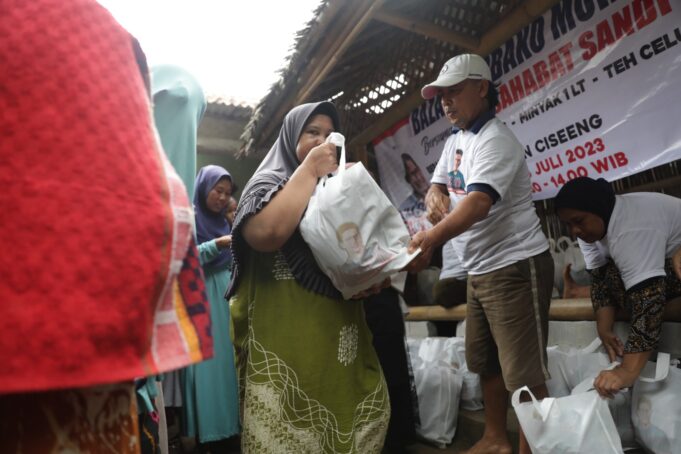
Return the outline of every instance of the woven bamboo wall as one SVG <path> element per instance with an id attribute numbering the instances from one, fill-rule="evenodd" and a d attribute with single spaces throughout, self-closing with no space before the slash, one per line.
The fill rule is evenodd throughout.
<path id="1" fill-rule="evenodd" d="M 372 125 L 396 102 L 408 95 L 416 92 L 436 75 L 444 62 L 453 56 L 468 50 L 448 42 L 403 29 L 385 22 L 380 15 L 393 15 L 419 22 L 429 28 L 450 31 L 465 42 L 476 42 L 517 5 L 521 0 L 323 0 L 316 12 L 316 17 L 298 35 L 296 45 L 288 59 L 288 67 L 281 72 L 281 79 L 273 85 L 270 92 L 258 105 L 241 138 L 244 142 L 243 153 L 249 153 L 268 148 L 274 141 L 282 118 L 275 114 L 297 93 L 305 89 L 304 82 L 308 81 L 304 76 L 322 60 L 324 55 L 318 55 L 322 41 L 352 17 L 352 8 L 369 4 L 380 4 L 379 17 L 372 17 L 344 51 L 337 55 L 333 68 L 313 90 L 305 97 L 305 101 L 330 99 L 338 106 L 343 124 L 343 132 L 349 139 Z M 336 36 L 335 40 L 342 40 L 345 36 Z"/>
<path id="2" fill-rule="evenodd" d="M 370 125 L 401 97 L 417 90 L 435 77 L 446 60 L 467 50 L 452 44 L 401 29 L 373 19 L 369 25 L 342 56 L 334 70 L 313 93 L 311 99 L 332 99 L 341 113 L 344 135 L 352 137 Z M 518 2 L 514 0 L 437 0 L 419 1 L 387 0 L 383 6 L 387 12 L 424 21 L 477 40 L 497 21 Z"/>

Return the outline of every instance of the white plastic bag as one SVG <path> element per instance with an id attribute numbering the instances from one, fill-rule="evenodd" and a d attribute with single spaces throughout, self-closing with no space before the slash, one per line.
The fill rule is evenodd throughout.
<path id="1" fill-rule="evenodd" d="M 631 409 L 636 439 L 650 451 L 656 454 L 681 454 L 681 398 L 681 370 L 676 367 L 670 367 L 670 358 L 668 353 L 658 353 L 657 363 L 649 362 L 645 367 L 633 388 L 632 403 Z M 677 366 L 675 361 L 672 366 Z"/>
<path id="2" fill-rule="evenodd" d="M 460 394 L 462 386 L 463 378 L 456 370 L 444 361 L 422 362 L 418 368 L 414 370 L 414 377 L 418 400 L 420 425 L 416 430 L 418 435 L 442 448 L 451 442 L 456 432 Z"/>
<path id="3" fill-rule="evenodd" d="M 422 339 L 419 346 L 418 355 L 421 361 L 428 363 L 443 362 L 448 364 L 458 370 L 458 358 L 455 357 L 456 353 L 447 348 L 449 338 L 445 337 L 427 337 Z"/>
<path id="4" fill-rule="evenodd" d="M 586 269 L 586 265 L 584 257 L 579 245 L 578 241 L 572 241 L 570 246 L 564 253 L 564 266 L 571 265 L 571 269 L 570 274 L 572 279 L 577 285 L 584 286 L 591 285 L 591 277 Z"/>
<path id="5" fill-rule="evenodd" d="M 399 213 L 360 162 L 345 169 L 345 148 L 343 144 L 337 175 L 331 178 L 323 177 L 318 184 L 300 224 L 300 230 L 303 237 L 310 246 L 316 261 L 320 267 L 346 299 L 381 282 L 406 266 L 420 251 L 408 255 L 407 248 L 410 237 Z M 338 146 L 345 139 L 339 134 L 333 132 L 329 139 Z"/>
<path id="6" fill-rule="evenodd" d="M 415 371 L 422 363 L 436 363 L 436 362 L 448 364 L 462 377 L 462 383 L 460 401 L 460 408 L 466 410 L 476 411 L 484 408 L 482 394 L 480 379 L 479 375 L 468 370 L 465 357 L 465 340 L 461 337 L 453 337 L 449 338 L 441 337 L 429 337 L 420 340 L 415 348 L 416 340 L 410 339 L 407 342 L 411 349 L 416 349 L 416 354 L 411 356 L 412 367 Z"/>
<path id="7" fill-rule="evenodd" d="M 482 408 L 482 395 L 479 376 L 467 370 L 465 359 L 465 346 L 463 338 L 428 337 L 423 339 L 408 339 L 407 343 L 409 347 L 417 392 L 421 425 L 416 432 L 423 438 L 441 447 L 451 442 L 456 432 L 456 424 L 460 408 L 471 410 L 478 410 Z"/>
<path id="8" fill-rule="evenodd" d="M 550 397 L 562 397 L 570 395 L 573 389 L 587 378 L 597 376 L 599 372 L 607 368 L 610 362 L 607 354 L 602 351 L 602 343 L 600 338 L 596 338 L 586 347 L 582 349 L 557 347 L 547 347 L 548 367 L 551 379 L 546 382 Z"/>
<path id="9" fill-rule="evenodd" d="M 567 352 L 558 346 L 547 347 L 547 357 L 548 361 L 547 368 L 551 377 L 545 384 L 546 384 L 549 395 L 553 397 L 564 397 L 570 395 L 570 388 L 567 383 L 567 379 L 564 375 L 562 363 Z"/>
<path id="10" fill-rule="evenodd" d="M 567 240 L 567 246 L 563 253 L 564 262 L 564 266 L 570 264 L 572 271 L 577 272 L 584 270 L 586 267 L 585 260 L 582 252 L 577 241 L 573 241 L 566 237 L 562 237 L 561 236 L 561 240 L 564 238 Z"/>
<path id="11" fill-rule="evenodd" d="M 626 389 L 615 394 L 613 398 L 607 399 L 607 403 L 621 441 L 624 450 L 639 448 L 635 440 L 634 431 L 631 415 L 631 409 L 632 397 L 630 392 Z M 595 375 L 585 379 L 582 383 L 578 384 L 572 391 L 572 395 L 590 391 L 594 389 L 593 384 L 597 375 Z M 619 363 L 615 362 L 605 369 L 611 369 L 617 366 Z"/>
<path id="12" fill-rule="evenodd" d="M 594 391 L 558 398 L 546 398 L 538 402 L 527 386 L 513 392 L 512 404 L 531 449 L 534 454 L 582 454 L 586 453 L 601 454 L 616 454 L 623 453 L 621 442 L 606 402 Z M 520 394 L 527 391 L 532 401 L 520 403 Z"/>
<path id="13" fill-rule="evenodd" d="M 556 242 L 553 238 L 549 238 L 549 251 L 552 257 L 554 264 L 554 288 L 559 292 L 557 293 L 562 294 L 562 274 L 564 266 L 564 260 L 563 251 L 557 247 Z"/>
<path id="14" fill-rule="evenodd" d="M 460 407 L 465 410 L 475 411 L 484 408 L 483 403 L 480 379 L 479 375 L 468 370 L 465 357 L 465 342 L 464 338 L 458 337 L 444 338 L 446 337 L 428 337 L 421 341 L 418 354 L 419 360 L 419 364 L 423 362 L 433 363 L 437 362 L 449 364 L 462 378 L 462 385 L 460 403 Z M 414 369 L 418 366 L 413 363 L 412 365 Z"/>
<path id="15" fill-rule="evenodd" d="M 445 347 L 453 350 L 456 354 L 455 356 L 458 362 L 458 372 L 462 375 L 463 381 L 460 402 L 460 408 L 466 410 L 476 411 L 484 408 L 483 403 L 480 376 L 468 370 L 465 358 L 465 340 L 461 337 L 452 337 L 446 342 Z"/>
<path id="16" fill-rule="evenodd" d="M 406 341 L 408 358 L 412 366 L 412 370 L 418 367 L 422 361 L 418 354 L 420 347 L 421 343 L 424 339 L 420 338 L 406 337 Z"/>
<path id="17" fill-rule="evenodd" d="M 551 254 L 554 261 L 554 286 L 558 291 L 561 296 L 564 288 L 563 275 L 564 270 L 567 265 L 571 265 L 571 276 L 578 285 L 590 285 L 590 277 L 586 269 L 585 259 L 577 241 L 572 241 L 568 236 L 561 236 L 554 242 L 551 238 L 549 241 Z"/>

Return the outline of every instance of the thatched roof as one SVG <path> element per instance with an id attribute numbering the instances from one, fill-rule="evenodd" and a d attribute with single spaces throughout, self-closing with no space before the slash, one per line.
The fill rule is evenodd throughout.
<path id="1" fill-rule="evenodd" d="M 246 102 L 233 99 L 227 99 L 215 96 L 207 96 L 207 102 L 206 115 L 210 115 L 235 120 L 250 119 L 253 113 L 253 107 Z"/>
<path id="2" fill-rule="evenodd" d="M 551 0 L 323 0 L 315 12 L 315 16 L 297 36 L 295 45 L 279 80 L 257 106 L 242 136 L 243 152 L 248 154 L 269 147 L 275 138 L 284 116 L 294 105 L 315 100 L 333 99 L 339 109 L 344 132 L 351 146 L 362 147 L 421 103 L 419 91 L 422 85 L 435 77 L 443 62 L 459 53 L 472 52 L 486 55 L 558 1 Z"/>
<path id="3" fill-rule="evenodd" d="M 208 96 L 207 108 L 199 127 L 197 149 L 201 154 L 237 155 L 241 147 L 240 137 L 248 120 L 252 117 L 253 108 L 246 103 L 233 99 Z"/>

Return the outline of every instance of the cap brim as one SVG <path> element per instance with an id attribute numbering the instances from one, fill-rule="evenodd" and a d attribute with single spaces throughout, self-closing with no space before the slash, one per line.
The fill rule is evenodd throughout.
<path id="1" fill-rule="evenodd" d="M 457 84 L 461 82 L 467 78 L 463 75 L 457 74 L 453 75 L 449 75 L 444 75 L 440 77 L 433 82 L 423 87 L 421 91 L 422 97 L 425 99 L 430 99 L 436 96 L 439 89 L 449 87 Z"/>

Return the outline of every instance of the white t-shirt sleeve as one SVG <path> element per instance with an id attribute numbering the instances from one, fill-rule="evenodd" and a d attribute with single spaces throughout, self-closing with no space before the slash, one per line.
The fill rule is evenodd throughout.
<path id="1" fill-rule="evenodd" d="M 601 267 L 606 265 L 608 257 L 601 248 L 600 249 L 596 243 L 589 243 L 585 242 L 578 238 L 578 242 L 579 246 L 584 258 L 586 269 L 593 270 Z"/>
<path id="2" fill-rule="evenodd" d="M 456 251 L 455 246 L 452 240 L 448 240 L 442 247 L 442 267 L 440 276 L 440 280 L 447 278 L 466 279 L 467 274 L 462 265 L 459 257 Z"/>
<path id="3" fill-rule="evenodd" d="M 619 233 L 616 237 L 609 240 L 611 255 L 622 276 L 622 279 L 627 290 L 639 283 L 654 277 L 664 277 L 666 273 L 664 267 L 664 262 L 666 246 L 666 239 L 664 233 L 655 229 L 638 229 Z"/>
<path id="4" fill-rule="evenodd" d="M 467 186 L 474 184 L 486 184 L 492 187 L 499 195 L 503 199 L 505 195 L 509 192 L 520 166 L 525 164 L 523 155 L 518 153 L 517 148 L 517 143 L 510 138 L 498 134 L 497 136 L 491 137 L 481 144 L 475 152 L 474 162 L 468 170 L 467 181 Z"/>
<path id="5" fill-rule="evenodd" d="M 448 181 L 448 165 L 450 158 L 450 154 L 449 150 L 453 149 L 451 142 L 455 139 L 452 135 L 446 142 L 442 153 L 434 171 L 431 180 L 431 184 L 441 184 L 446 185 Z"/>

